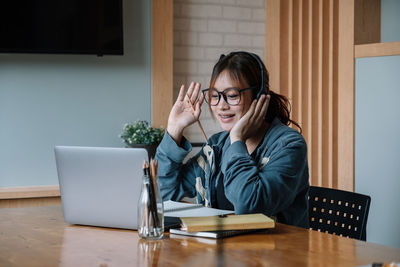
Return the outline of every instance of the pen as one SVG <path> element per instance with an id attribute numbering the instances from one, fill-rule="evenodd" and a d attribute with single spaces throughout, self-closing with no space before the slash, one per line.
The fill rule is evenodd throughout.
<path id="1" fill-rule="evenodd" d="M 197 122 L 199 126 L 203 136 L 207 144 L 209 142 L 206 140 L 208 140 L 203 128 L 200 121 L 199 120 L 198 118 L 197 121 Z M 189 103 L 191 108 L 194 114 L 195 110 L 194 107 L 188 95 L 186 93 L 188 103 Z"/>

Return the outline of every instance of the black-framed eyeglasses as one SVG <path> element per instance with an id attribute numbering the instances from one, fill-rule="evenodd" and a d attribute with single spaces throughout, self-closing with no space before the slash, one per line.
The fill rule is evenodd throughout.
<path id="1" fill-rule="evenodd" d="M 255 89 L 257 87 L 251 87 L 242 89 L 234 88 L 228 88 L 220 92 L 214 88 L 211 88 L 203 89 L 202 92 L 204 94 L 204 98 L 211 106 L 215 106 L 219 104 L 221 97 L 222 96 L 226 103 L 227 103 L 232 106 L 238 105 L 240 103 L 241 99 L 241 94 L 243 91 Z"/>

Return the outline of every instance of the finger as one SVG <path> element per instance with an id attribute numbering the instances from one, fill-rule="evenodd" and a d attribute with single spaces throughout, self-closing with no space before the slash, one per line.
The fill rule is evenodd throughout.
<path id="1" fill-rule="evenodd" d="M 199 102 L 198 102 L 200 106 L 203 104 L 204 100 L 204 94 L 202 93 L 200 93 Z"/>
<path id="2" fill-rule="evenodd" d="M 191 97 L 191 101 L 194 105 L 196 103 L 198 99 L 198 95 L 200 90 L 200 83 L 195 83 L 194 90 Z"/>
<path id="3" fill-rule="evenodd" d="M 250 120 L 252 117 L 254 113 L 257 102 L 258 102 L 256 98 L 252 103 L 249 109 L 243 117 L 246 117 L 246 119 Z"/>
<path id="4" fill-rule="evenodd" d="M 269 94 L 266 96 L 265 102 L 263 106 L 263 108 L 261 112 L 262 112 L 264 118 L 267 113 L 271 97 Z"/>
<path id="5" fill-rule="evenodd" d="M 257 99 L 257 101 L 254 106 L 253 110 L 254 110 L 250 119 L 251 123 L 255 123 L 253 122 L 256 121 L 258 117 L 258 115 L 260 111 L 260 107 L 262 104 L 262 99 Z"/>
<path id="6" fill-rule="evenodd" d="M 190 99 L 193 93 L 195 83 L 192 81 L 190 84 L 186 94 L 187 94 L 187 95 L 189 98 Z"/>
<path id="7" fill-rule="evenodd" d="M 196 104 L 195 109 L 195 111 L 194 115 L 197 120 L 200 116 L 201 112 L 201 105 L 199 100 Z"/>
<path id="8" fill-rule="evenodd" d="M 185 91 L 185 87 L 183 83 L 180 88 L 180 90 L 178 96 L 177 101 L 183 101 L 185 96 L 184 91 Z"/>
<path id="9" fill-rule="evenodd" d="M 263 106 L 265 102 L 265 95 L 261 95 L 261 96 L 257 104 L 255 109 L 255 113 L 253 113 L 257 116 L 259 115 Z"/>
<path id="10" fill-rule="evenodd" d="M 267 108 L 266 110 L 265 108 L 269 107 L 265 105 L 268 105 L 267 101 L 267 97 L 266 95 L 262 95 L 260 99 L 260 102 L 258 107 L 257 105 L 257 109 L 255 113 L 256 114 L 256 118 L 255 119 L 260 122 L 262 122 L 264 120 Z"/>
<path id="11" fill-rule="evenodd" d="M 263 119 L 264 118 L 265 118 L 268 108 L 270 99 L 270 95 L 266 95 L 259 114 L 259 118 Z"/>
<path id="12" fill-rule="evenodd" d="M 186 93 L 185 98 L 185 102 L 187 107 L 188 106 L 192 112 L 193 115 L 195 112 L 195 107 L 192 103 L 188 95 Z"/>

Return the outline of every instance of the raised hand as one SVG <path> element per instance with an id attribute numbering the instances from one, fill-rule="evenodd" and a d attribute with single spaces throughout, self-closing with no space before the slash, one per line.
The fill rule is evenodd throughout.
<path id="1" fill-rule="evenodd" d="M 259 100 L 254 100 L 246 114 L 234 125 L 230 132 L 231 144 L 239 140 L 245 142 L 249 138 L 256 135 L 260 128 L 265 122 L 265 118 L 269 103 L 270 95 L 262 95 Z"/>
<path id="2" fill-rule="evenodd" d="M 167 130 L 169 134 L 175 141 L 179 146 L 181 141 L 183 130 L 198 120 L 201 112 L 201 106 L 203 102 L 204 98 L 200 91 L 201 84 L 192 82 L 189 87 L 185 94 L 185 86 L 183 85 L 181 86 L 178 97 L 169 115 Z M 193 104 L 193 109 L 192 107 L 189 101 Z"/>

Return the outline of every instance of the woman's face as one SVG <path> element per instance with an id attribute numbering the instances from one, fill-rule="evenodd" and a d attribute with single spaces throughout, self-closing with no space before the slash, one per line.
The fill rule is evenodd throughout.
<path id="1" fill-rule="evenodd" d="M 224 131 L 230 131 L 233 127 L 248 110 L 252 102 L 252 94 L 251 90 L 247 90 L 241 93 L 241 99 L 239 104 L 234 106 L 229 105 L 221 96 L 219 103 L 215 106 L 211 106 L 211 109 L 214 115 L 218 120 L 221 126 Z M 247 83 L 241 84 L 234 80 L 232 80 L 227 71 L 223 71 L 218 77 L 215 82 L 214 88 L 218 91 L 221 92 L 228 88 L 235 88 L 239 89 L 248 88 L 249 86 Z"/>

